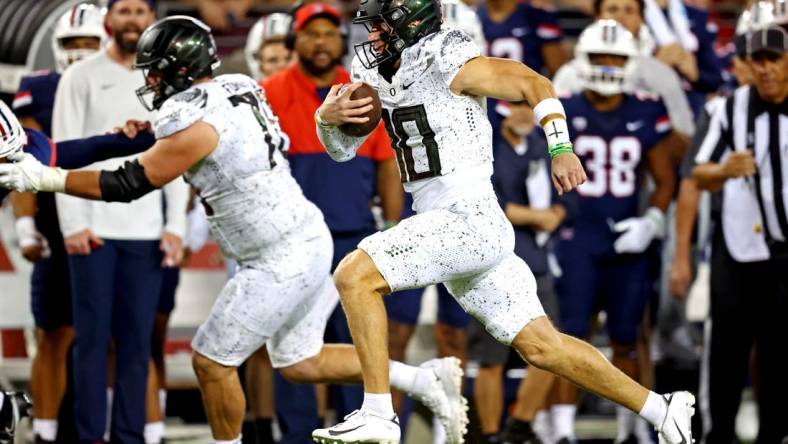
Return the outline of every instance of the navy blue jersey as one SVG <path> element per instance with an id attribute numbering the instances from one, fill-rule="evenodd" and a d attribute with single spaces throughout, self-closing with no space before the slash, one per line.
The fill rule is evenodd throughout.
<path id="1" fill-rule="evenodd" d="M 487 42 L 486 54 L 495 57 L 507 58 L 521 61 L 534 70 L 539 72 L 543 69 L 542 48 L 544 44 L 560 41 L 563 35 L 558 23 L 558 17 L 555 12 L 533 6 L 526 3 L 520 3 L 512 14 L 505 21 L 498 23 L 490 19 L 484 6 L 480 6 L 478 13 L 482 25 L 484 36 Z"/>
<path id="2" fill-rule="evenodd" d="M 568 116 L 570 133 L 576 154 L 580 157 L 588 177 L 588 181 L 578 188 L 578 214 L 574 224 L 576 230 L 589 232 L 612 243 L 614 237 L 608 224 L 637 216 L 640 191 L 647 152 L 670 133 L 671 124 L 664 104 L 654 96 L 626 94 L 620 106 L 608 112 L 600 112 L 594 108 L 583 93 L 577 93 L 561 100 Z"/>
<path id="3" fill-rule="evenodd" d="M 494 154 L 494 173 L 492 179 L 499 201 L 504 209 L 508 203 L 544 208 L 554 203 L 554 189 L 550 177 L 550 158 L 542 131 L 536 128 L 525 139 L 525 143 L 513 148 L 504 138 L 499 138 Z M 515 253 L 527 263 L 536 276 L 547 274 L 548 270 L 546 245 L 537 243 L 537 233 L 528 226 L 515 226 Z"/>
<path id="4" fill-rule="evenodd" d="M 542 47 L 548 43 L 559 42 L 563 37 L 562 31 L 558 24 L 558 15 L 553 11 L 533 6 L 526 3 L 520 3 L 512 14 L 504 21 L 499 23 L 491 20 L 484 5 L 479 6 L 478 12 L 487 46 L 485 52 L 488 56 L 514 59 L 522 62 L 535 71 L 542 72 L 544 65 L 542 54 Z M 488 98 L 488 116 L 491 123 L 496 144 L 500 126 L 503 117 L 496 112 L 497 100 Z"/>
<path id="5" fill-rule="evenodd" d="M 55 96 L 56 91 L 61 75 L 54 71 L 39 71 L 22 78 L 19 89 L 13 100 L 13 111 L 18 118 L 31 117 L 35 119 L 42 127 L 43 131 L 46 135 L 51 137 L 51 129 L 52 115 Z"/>

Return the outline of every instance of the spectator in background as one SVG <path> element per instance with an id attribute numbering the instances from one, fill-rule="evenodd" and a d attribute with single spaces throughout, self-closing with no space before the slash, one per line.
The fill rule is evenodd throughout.
<path id="1" fill-rule="evenodd" d="M 709 22 L 708 12 L 694 7 L 684 5 L 681 0 L 645 0 L 644 17 L 656 43 L 657 48 L 654 55 L 657 59 L 674 69 L 681 77 L 694 115 L 698 116 L 705 101 L 706 94 L 715 92 L 723 85 L 722 68 L 714 50 L 717 31 L 716 26 Z"/>
<path id="2" fill-rule="evenodd" d="M 67 356 L 73 340 L 71 291 L 67 256 L 58 221 L 54 193 L 12 193 L 11 200 L 16 218 L 17 234 L 23 256 L 34 264 L 31 280 L 31 302 L 36 328 L 37 351 L 31 368 L 31 393 L 35 408 L 33 414 L 33 432 L 37 443 L 54 442 L 58 435 L 58 420 L 60 408 L 67 386 Z M 88 4 L 74 5 L 55 23 L 52 44 L 56 65 L 55 70 L 39 71 L 22 78 L 19 89 L 13 101 L 13 108 L 23 127 L 39 130 L 51 138 L 51 124 L 55 93 L 63 71 L 71 64 L 98 51 L 107 38 L 104 28 L 104 14 L 99 8 Z"/>
<path id="3" fill-rule="evenodd" d="M 538 297 L 549 318 L 556 322 L 558 318 L 558 304 L 547 259 L 547 242 L 550 234 L 555 231 L 568 214 L 566 204 L 556 202 L 556 192 L 550 182 L 550 160 L 545 139 L 541 131 L 535 131 L 533 110 L 524 103 L 508 105 L 509 115 L 503 121 L 494 163 L 493 184 L 506 215 L 515 228 L 515 253 L 527 262 L 536 279 Z M 473 397 L 480 423 L 483 443 L 501 443 L 498 434 L 504 410 L 503 372 L 511 349 L 495 340 L 475 318 L 468 326 L 468 358 L 479 363 L 479 372 L 475 382 Z M 529 373 L 542 371 L 530 366 Z"/>
<path id="4" fill-rule="evenodd" d="M 271 76 L 285 68 L 294 61 L 295 55 L 286 45 L 285 40 L 290 28 L 292 19 L 288 13 L 273 13 L 265 17 L 260 18 L 250 30 L 245 47 L 245 55 L 250 76 L 259 81 Z"/>
<path id="5" fill-rule="evenodd" d="M 153 194 L 130 204 L 92 202 L 66 196 L 58 196 L 59 218 L 69 258 L 74 306 L 75 349 L 74 370 L 76 385 L 75 414 L 80 440 L 101 441 L 105 434 L 107 398 L 107 351 L 110 339 L 114 339 L 116 354 L 114 402 L 112 412 L 113 438 L 125 443 L 159 442 L 164 425 L 151 423 L 145 436 L 145 397 L 154 320 L 162 289 L 163 266 L 176 266 L 180 261 L 182 237 L 185 231 L 185 213 L 189 190 L 183 181 L 178 181 Z M 153 116 L 137 100 L 135 90 L 144 84 L 143 76 L 131 69 L 139 35 L 155 19 L 153 0 L 109 0 L 106 20 L 112 39 L 107 49 L 70 67 L 64 74 L 56 94 L 53 119 L 53 135 L 56 141 L 105 133 L 126 119 L 152 120 Z M 121 165 L 124 159 L 101 162 L 103 167 L 114 168 Z M 166 197 L 166 215 L 161 211 Z"/>
<path id="6" fill-rule="evenodd" d="M 403 191 L 389 140 L 381 124 L 359 150 L 357 158 L 345 163 L 336 163 L 327 155 L 314 130 L 314 114 L 332 85 L 351 82 L 349 73 L 340 65 L 345 48 L 340 28 L 341 14 L 333 7 L 320 3 L 310 3 L 297 10 L 294 17 L 294 50 L 296 54 L 296 63 L 279 73 L 264 80 L 263 85 L 272 108 L 280 120 L 281 127 L 291 140 L 288 158 L 293 175 L 302 188 L 306 197 L 320 208 L 331 231 L 334 243 L 333 267 L 365 237 L 377 229 L 370 207 L 375 194 L 380 196 L 384 220 L 391 224 L 399 220 L 403 199 Z M 295 386 L 276 376 L 276 405 L 280 421 L 285 429 L 284 442 L 292 443 L 311 442 L 311 432 L 317 423 L 314 388 L 310 386 Z M 339 386 L 333 392 L 338 417 L 342 417 L 361 403 L 362 391 L 359 387 Z M 327 341 L 352 343 L 343 310 L 338 306 L 329 321 L 326 333 Z"/>
<path id="7" fill-rule="evenodd" d="M 569 58 L 562 44 L 563 34 L 558 22 L 558 15 L 552 10 L 539 7 L 517 0 L 488 0 L 479 6 L 478 13 L 487 44 L 485 54 L 489 56 L 514 59 L 522 62 L 535 71 L 552 77 Z M 500 135 L 500 125 L 503 117 L 496 109 L 498 100 L 488 99 L 488 114 L 492 126 L 494 139 Z"/>
<path id="8" fill-rule="evenodd" d="M 647 26 L 644 26 L 644 0 L 594 0 L 593 5 L 594 18 L 616 20 L 634 35 L 641 50 L 633 76 L 633 84 L 628 86 L 633 89 L 641 90 L 659 95 L 667 107 L 671 122 L 677 132 L 681 134 L 685 140 L 677 151 L 680 152 L 694 132 L 693 115 L 679 76 L 668 66 L 654 58 L 651 54 L 653 47 L 653 41 Z M 579 75 L 579 61 L 573 60 L 560 68 L 553 79 L 555 89 L 576 92 L 583 90 L 583 82 Z"/>

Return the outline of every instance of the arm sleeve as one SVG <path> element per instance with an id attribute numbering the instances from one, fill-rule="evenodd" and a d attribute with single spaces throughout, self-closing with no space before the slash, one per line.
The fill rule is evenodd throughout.
<path id="1" fill-rule="evenodd" d="M 154 136 L 150 133 L 145 132 L 138 135 L 134 139 L 130 139 L 121 133 L 95 136 L 83 139 L 68 140 L 57 143 L 56 165 L 63 168 L 70 169 L 82 168 L 92 163 L 112 158 L 123 157 L 143 152 L 152 146 L 155 142 Z"/>
<path id="2" fill-rule="evenodd" d="M 349 136 L 341 132 L 338 127 L 324 127 L 316 124 L 317 135 L 320 141 L 325 148 L 330 157 L 337 162 L 343 162 L 348 161 L 355 157 L 357 151 L 367 137 L 357 137 Z"/>
<path id="3" fill-rule="evenodd" d="M 27 76 L 22 78 L 19 88 L 12 103 L 13 113 L 19 118 L 32 116 L 33 113 L 34 99 L 31 86 L 31 78 Z"/>
<path id="4" fill-rule="evenodd" d="M 84 137 L 84 124 L 86 113 L 86 104 L 89 92 L 79 75 L 74 75 L 75 69 L 66 70 L 59 83 L 55 97 L 52 122 L 52 130 L 53 140 L 56 142 Z M 58 210 L 58 217 L 62 233 L 66 237 L 90 228 L 90 224 L 92 203 L 87 200 L 63 194 L 57 193 L 55 197 Z"/>
<path id="5" fill-rule="evenodd" d="M 541 40 L 542 44 L 557 42 L 561 41 L 563 37 L 563 33 L 559 24 L 559 15 L 553 10 L 549 10 L 541 8 L 535 8 L 538 19 L 536 30 L 537 37 Z"/>
<path id="6" fill-rule="evenodd" d="M 190 193 L 188 186 L 182 177 L 180 177 L 165 185 L 162 189 L 166 203 L 166 223 L 164 229 L 165 231 L 178 236 L 182 239 L 186 237 L 187 223 L 187 206 Z"/>
<path id="7" fill-rule="evenodd" d="M 440 44 L 438 57 L 436 61 L 439 70 L 444 82 L 447 86 L 451 84 L 454 78 L 459 71 L 468 61 L 481 55 L 481 50 L 473 40 L 464 32 L 458 29 L 452 29 L 442 35 L 440 42 L 432 42 Z"/>
<path id="8" fill-rule="evenodd" d="M 659 95 L 665 105 L 673 127 L 679 132 L 690 137 L 695 131 L 692 111 L 688 100 L 682 87 L 680 78 L 676 72 L 666 65 L 651 57 L 643 57 L 641 68 L 638 73 L 642 79 L 647 89 Z"/>
<path id="9" fill-rule="evenodd" d="M 728 145 L 728 139 L 725 134 L 728 130 L 728 126 L 726 109 L 731 99 L 729 98 L 717 105 L 711 114 L 707 130 L 697 148 L 697 154 L 694 159 L 695 164 L 701 164 L 711 162 L 719 162 L 725 153 L 732 148 Z"/>
<path id="10" fill-rule="evenodd" d="M 724 80 L 722 74 L 723 69 L 713 47 L 716 37 L 716 33 L 709 30 L 704 20 L 702 31 L 696 33 L 699 45 L 696 53 L 696 57 L 698 68 L 698 79 L 693 85 L 696 90 L 705 93 L 712 93 L 718 91 Z"/>

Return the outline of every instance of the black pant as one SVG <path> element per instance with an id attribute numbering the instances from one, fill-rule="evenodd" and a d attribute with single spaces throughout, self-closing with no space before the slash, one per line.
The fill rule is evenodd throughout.
<path id="1" fill-rule="evenodd" d="M 788 368 L 783 363 L 788 345 L 788 296 L 788 260 L 783 256 L 764 261 L 745 263 L 737 262 L 731 257 L 720 230 L 715 233 L 711 265 L 711 312 L 706 331 L 706 356 L 702 373 L 701 408 L 703 413 L 705 442 L 709 444 L 731 444 L 735 435 L 735 419 L 750 366 L 751 351 L 755 345 L 756 354 L 753 377 L 756 382 L 760 421 L 757 443 L 779 443 L 788 433 L 788 417 L 785 403 L 788 399 Z M 704 393 L 704 382 L 709 391 Z"/>

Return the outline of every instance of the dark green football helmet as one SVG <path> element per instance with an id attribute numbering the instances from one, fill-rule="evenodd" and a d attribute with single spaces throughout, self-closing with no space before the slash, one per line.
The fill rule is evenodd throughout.
<path id="1" fill-rule="evenodd" d="M 210 76 L 220 63 L 215 42 L 209 27 L 200 21 L 189 16 L 171 16 L 156 22 L 146 29 L 139 39 L 134 68 L 143 70 L 146 80 L 146 86 L 140 88 L 135 92 L 143 105 L 149 110 L 159 109 L 168 98 L 191 87 L 195 79 Z M 146 101 L 146 96 L 153 94 L 151 102 Z"/>
<path id="2" fill-rule="evenodd" d="M 376 24 L 382 32 L 380 40 L 368 41 L 354 45 L 354 49 L 362 64 L 368 69 L 376 67 L 389 60 L 396 60 L 405 48 L 413 45 L 423 38 L 439 30 L 442 22 L 442 17 L 439 0 L 362 0 L 353 24 L 363 24 L 370 33 Z"/>

